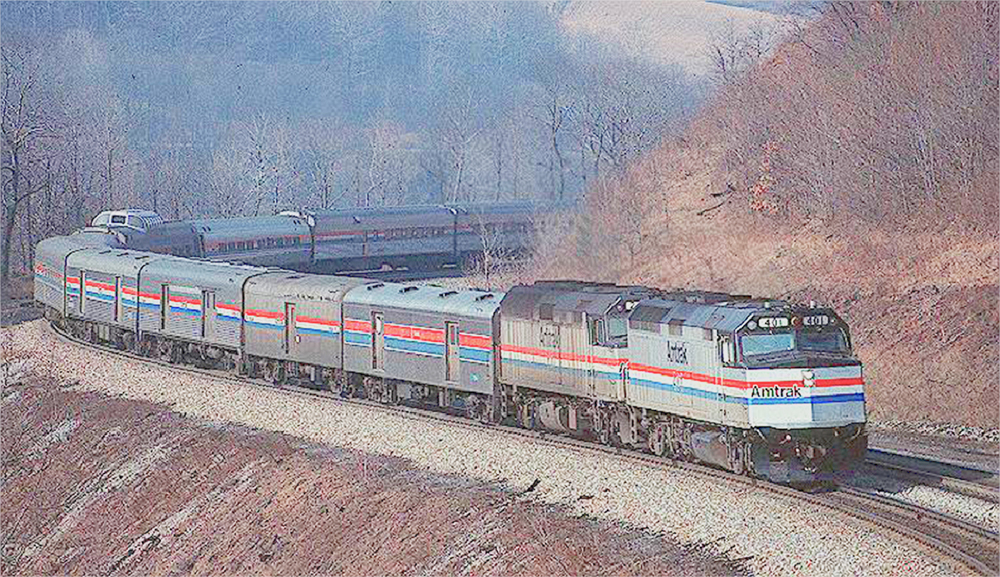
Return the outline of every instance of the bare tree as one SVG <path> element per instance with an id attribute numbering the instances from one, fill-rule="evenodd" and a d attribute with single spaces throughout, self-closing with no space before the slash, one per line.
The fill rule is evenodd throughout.
<path id="1" fill-rule="evenodd" d="M 0 126 L 3 142 L 2 186 L 3 222 L 2 265 L 0 269 L 0 282 L 5 287 L 9 287 L 12 243 L 19 208 L 45 187 L 47 181 L 34 178 L 33 170 L 40 160 L 43 141 L 56 137 L 49 118 L 44 116 L 39 65 L 29 57 L 27 50 L 12 48 L 8 45 L 0 49 L 2 57 L 2 101 L 0 105 Z"/>
<path id="2" fill-rule="evenodd" d="M 479 237 L 481 250 L 465 268 L 466 275 L 472 277 L 472 284 L 486 290 L 492 290 L 506 288 L 506 275 L 510 274 L 517 265 L 516 254 L 507 244 L 504 233 L 500 227 L 486 222 L 481 213 L 476 220 L 476 231 Z"/>

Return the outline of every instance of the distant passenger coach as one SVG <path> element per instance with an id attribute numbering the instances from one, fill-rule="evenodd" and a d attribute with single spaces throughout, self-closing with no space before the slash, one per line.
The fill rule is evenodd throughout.
<path id="1" fill-rule="evenodd" d="M 166 222 L 154 212 L 134 209 L 101 212 L 93 221 L 89 231 L 112 232 L 120 236 L 123 245 L 135 250 L 259 266 L 278 266 L 304 271 L 351 271 L 406 267 L 412 269 L 431 270 L 460 264 L 483 251 L 484 247 L 514 253 L 527 250 L 533 242 L 535 231 L 534 222 L 540 208 L 532 203 L 507 203 L 488 205 L 441 206 L 419 206 L 311 212 L 285 211 L 277 215 L 226 219 L 205 219 Z"/>

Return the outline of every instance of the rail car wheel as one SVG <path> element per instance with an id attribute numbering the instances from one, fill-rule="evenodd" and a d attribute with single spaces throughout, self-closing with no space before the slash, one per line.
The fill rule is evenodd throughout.
<path id="1" fill-rule="evenodd" d="M 266 362 L 264 365 L 263 378 L 269 382 L 276 385 L 283 385 L 285 381 L 285 373 L 283 363 L 277 362 Z"/>
<path id="2" fill-rule="evenodd" d="M 169 342 L 163 340 L 157 341 L 157 355 L 161 360 L 165 360 L 169 361 L 172 349 Z"/>
<path id="3" fill-rule="evenodd" d="M 532 413 L 532 408 L 530 403 L 525 403 L 518 406 L 518 425 L 526 429 L 534 429 L 534 421 Z"/>
<path id="4" fill-rule="evenodd" d="M 122 334 L 121 339 L 122 349 L 129 351 L 135 350 L 136 343 L 134 333 L 128 332 Z"/>

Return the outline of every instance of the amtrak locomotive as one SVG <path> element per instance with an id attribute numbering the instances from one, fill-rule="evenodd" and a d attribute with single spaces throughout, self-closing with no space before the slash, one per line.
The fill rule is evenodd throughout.
<path id="1" fill-rule="evenodd" d="M 42 241 L 36 250 L 35 297 L 51 322 L 80 338 L 174 362 L 226 369 L 278 383 L 306 384 L 383 402 L 433 405 L 488 422 L 509 422 L 696 461 L 779 482 L 811 483 L 857 466 L 866 452 L 864 383 L 861 364 L 853 354 L 847 325 L 829 308 L 699 291 L 664 291 L 643 287 L 568 281 L 539 282 L 502 293 L 383 282 L 206 261 L 105 246 L 103 238 L 81 233 Z"/>

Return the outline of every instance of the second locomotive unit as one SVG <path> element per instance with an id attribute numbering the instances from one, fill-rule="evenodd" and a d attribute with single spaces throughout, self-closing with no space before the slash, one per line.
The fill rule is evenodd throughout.
<path id="1" fill-rule="evenodd" d="M 403 402 L 437 406 L 488 422 L 504 421 L 702 462 L 779 482 L 811 483 L 859 464 L 866 451 L 864 384 L 861 363 L 853 356 L 847 324 L 831 309 L 698 291 L 667 292 L 649 288 L 568 281 L 539 282 L 500 293 L 383 282 L 213 262 L 84 243 L 85 234 L 44 240 L 37 247 L 35 294 L 50 321 L 80 338 L 181 363 L 227 369 L 279 383 L 295 382 L 389 403 Z"/>

